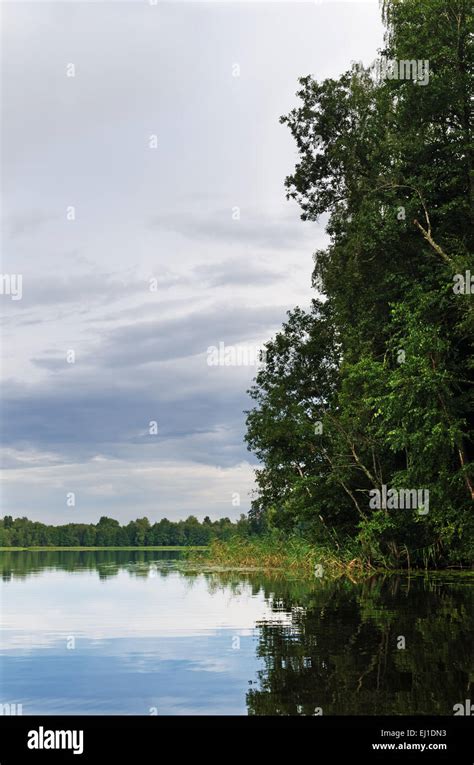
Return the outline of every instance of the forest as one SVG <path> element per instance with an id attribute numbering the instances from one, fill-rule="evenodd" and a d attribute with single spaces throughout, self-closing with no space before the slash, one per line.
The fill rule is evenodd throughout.
<path id="1" fill-rule="evenodd" d="M 299 154 L 296 167 L 286 180 L 286 195 L 300 205 L 302 221 L 325 221 L 330 245 L 314 254 L 313 298 L 310 310 L 294 307 L 280 332 L 266 344 L 266 360 L 250 392 L 254 407 L 247 412 L 247 444 L 261 461 L 250 519 L 263 534 L 294 534 L 337 551 L 349 547 L 355 555 L 392 566 L 416 565 L 420 563 L 463 565 L 473 560 L 474 534 L 473 288 L 474 185 L 472 131 L 472 3 L 467 0 L 386 0 L 381 4 L 386 33 L 379 60 L 371 64 L 355 63 L 337 79 L 300 78 L 299 104 L 280 120 L 290 131 Z M 429 508 L 374 507 L 369 498 L 382 491 L 429 496 Z"/>
<path id="2" fill-rule="evenodd" d="M 180 521 L 171 521 L 164 518 L 152 525 L 146 516 L 121 526 L 118 520 L 102 516 L 97 524 L 71 523 L 63 525 L 49 525 L 24 518 L 16 518 L 6 515 L 0 522 L 0 547 L 34 547 L 38 546 L 65 547 L 81 546 L 85 547 L 172 546 L 199 546 L 206 545 L 215 540 L 225 540 L 236 534 L 247 534 L 248 522 L 244 515 L 234 524 L 229 518 L 222 518 L 213 522 L 207 515 L 201 523 L 194 515 Z"/>

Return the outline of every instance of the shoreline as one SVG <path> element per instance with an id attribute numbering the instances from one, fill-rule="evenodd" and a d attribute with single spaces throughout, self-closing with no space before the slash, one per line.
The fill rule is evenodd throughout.
<path id="1" fill-rule="evenodd" d="M 20 547 L 0 547 L 0 552 L 17 551 L 50 551 L 54 552 L 61 551 L 99 551 L 103 550 L 114 551 L 129 551 L 138 550 L 161 551 L 201 550 L 207 549 L 205 546 L 173 546 L 168 546 L 42 546 Z"/>
<path id="2" fill-rule="evenodd" d="M 13 552 L 120 552 L 147 551 L 154 552 L 167 551 L 188 552 L 181 561 L 189 567 L 195 566 L 201 570 L 236 572 L 255 572 L 307 579 L 347 577 L 352 580 L 380 575 L 460 574 L 474 575 L 473 567 L 459 565 L 439 568 L 423 567 L 405 567 L 376 564 L 362 558 L 355 558 L 342 554 L 338 556 L 327 550 L 308 545 L 282 544 L 267 546 L 261 541 L 257 543 L 234 539 L 227 542 L 216 541 L 207 546 L 90 546 L 43 546 L 21 547 L 0 547 L 0 553 Z"/>
<path id="3" fill-rule="evenodd" d="M 244 570 L 279 571 L 291 576 L 306 578 L 339 577 L 357 578 L 383 574 L 405 574 L 445 572 L 469 574 L 474 574 L 472 565 L 455 564 L 433 567 L 420 565 L 414 566 L 406 565 L 400 565 L 402 561 L 375 560 L 356 553 L 354 549 L 342 549 L 336 552 L 328 548 L 316 546 L 300 539 L 276 540 L 261 538 L 246 540 L 234 538 L 225 542 L 215 541 L 202 550 L 191 551 L 187 558 L 187 562 L 205 566 Z"/>

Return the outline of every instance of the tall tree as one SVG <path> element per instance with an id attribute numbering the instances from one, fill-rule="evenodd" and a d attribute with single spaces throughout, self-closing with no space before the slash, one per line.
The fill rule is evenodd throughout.
<path id="1" fill-rule="evenodd" d="M 287 195 L 299 202 L 304 220 L 315 220 L 328 213 L 329 247 L 316 253 L 313 284 L 321 296 L 308 314 L 296 308 L 280 334 L 267 347 L 267 367 L 259 372 L 251 394 L 257 405 L 248 415 L 248 444 L 264 462 L 257 476 L 259 491 L 251 513 L 259 522 L 308 533 L 340 544 L 348 535 L 374 557 L 463 561 L 473 552 L 474 475 L 472 466 L 474 425 L 472 344 L 474 324 L 468 269 L 474 274 L 473 248 L 472 91 L 472 4 L 466 0 L 385 0 L 382 10 L 387 30 L 379 61 L 370 67 L 356 66 L 338 78 L 318 82 L 310 76 L 301 78 L 300 105 L 283 118 L 296 142 L 300 158 L 293 174 L 286 179 Z M 369 493 L 384 486 L 429 491 L 431 499 L 428 515 L 400 510 L 393 514 L 370 506 Z"/>

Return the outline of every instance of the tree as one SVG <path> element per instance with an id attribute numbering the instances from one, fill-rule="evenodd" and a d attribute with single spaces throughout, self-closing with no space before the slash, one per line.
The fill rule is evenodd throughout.
<path id="1" fill-rule="evenodd" d="M 410 78 L 379 77 L 375 68 L 357 68 L 320 84 L 311 77 L 301 78 L 300 105 L 282 118 L 296 141 L 300 161 L 286 181 L 287 194 L 301 205 L 303 220 L 315 220 L 328 213 L 329 248 L 316 252 L 313 285 L 321 295 L 307 314 L 297 307 L 277 337 L 267 344 L 267 363 L 250 392 L 257 406 L 247 415 L 247 442 L 264 464 L 257 474 L 258 493 L 251 511 L 252 522 L 312 536 L 337 547 L 349 537 L 364 552 L 379 559 L 422 561 L 428 555 L 439 562 L 467 560 L 472 553 L 474 482 L 472 461 L 474 424 L 472 342 L 474 325 L 471 295 L 455 293 L 452 282 L 469 268 L 473 243 L 473 196 L 471 111 L 472 47 L 468 42 L 473 7 L 465 0 L 387 0 L 382 7 L 387 28 L 383 60 L 430 63 L 423 85 Z M 415 512 L 386 513 L 369 507 L 369 493 L 384 486 L 413 488 L 422 486 L 431 493 L 430 514 L 424 519 Z"/>
<path id="2" fill-rule="evenodd" d="M 207 515 L 202 523 L 194 516 L 190 516 L 184 521 L 172 522 L 165 518 L 152 525 L 146 517 L 131 521 L 122 527 L 117 520 L 102 516 L 97 524 L 70 524 L 55 526 L 47 525 L 24 518 L 14 519 L 10 516 L 5 516 L 0 522 L 0 547 L 19 546 L 100 546 L 125 546 L 174 545 L 206 545 L 214 538 L 226 538 L 235 533 L 242 534 L 247 527 L 247 522 L 242 515 L 238 523 L 232 523 L 227 517 L 213 523 Z"/>

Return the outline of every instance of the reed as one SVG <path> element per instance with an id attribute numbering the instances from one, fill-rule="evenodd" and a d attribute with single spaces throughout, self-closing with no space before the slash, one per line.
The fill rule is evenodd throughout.
<path id="1" fill-rule="evenodd" d="M 287 539 L 275 539 L 271 537 L 247 538 L 235 537 L 225 541 L 215 540 L 204 550 L 189 551 L 186 556 L 189 561 L 215 566 L 268 570 L 280 570 L 304 576 L 357 574 L 374 572 L 374 568 L 369 561 L 359 557 L 354 557 L 353 551 L 348 550 L 335 552 L 323 547 L 316 546 L 297 537 L 291 537 Z"/>

